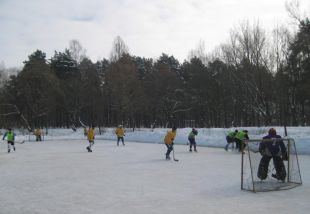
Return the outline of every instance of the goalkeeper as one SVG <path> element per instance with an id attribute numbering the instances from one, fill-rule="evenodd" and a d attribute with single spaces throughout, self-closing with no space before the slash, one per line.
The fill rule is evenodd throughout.
<path id="1" fill-rule="evenodd" d="M 276 171 L 276 174 L 272 174 L 272 177 L 282 181 L 285 181 L 286 173 L 285 166 L 283 160 L 288 160 L 288 158 L 285 146 L 282 139 L 280 135 L 277 135 L 276 130 L 272 127 L 269 131 L 267 136 L 263 137 L 263 141 L 260 143 L 259 148 L 259 152 L 260 152 L 262 156 L 258 169 L 258 177 L 262 180 L 266 179 L 268 172 L 268 168 L 270 160 L 273 159 L 274 166 Z"/>

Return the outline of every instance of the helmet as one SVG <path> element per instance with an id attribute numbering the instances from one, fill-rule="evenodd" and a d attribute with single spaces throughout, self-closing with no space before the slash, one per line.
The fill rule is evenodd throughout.
<path id="1" fill-rule="evenodd" d="M 269 135 L 274 136 L 277 134 L 275 129 L 274 128 L 270 128 L 268 132 Z"/>
<path id="2" fill-rule="evenodd" d="M 176 126 L 173 126 L 172 129 L 174 131 L 177 129 Z"/>

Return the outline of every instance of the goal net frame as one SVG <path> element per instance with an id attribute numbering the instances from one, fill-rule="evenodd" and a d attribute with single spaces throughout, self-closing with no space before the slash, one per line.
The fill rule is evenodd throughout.
<path id="1" fill-rule="evenodd" d="M 241 156 L 241 190 L 246 190 L 254 192 L 265 192 L 272 191 L 285 190 L 293 188 L 302 185 L 301 175 L 295 141 L 291 138 L 283 138 L 279 139 L 269 139 L 270 143 L 277 141 L 282 140 L 285 146 L 287 153 L 288 159 L 283 161 L 286 171 L 286 175 L 284 180 L 279 180 L 275 178 L 275 166 L 272 157 L 269 163 L 267 178 L 262 181 L 258 176 L 258 167 L 262 156 L 259 152 L 259 146 L 263 139 L 255 139 L 245 140 L 243 143 L 245 144 L 245 148 Z"/>

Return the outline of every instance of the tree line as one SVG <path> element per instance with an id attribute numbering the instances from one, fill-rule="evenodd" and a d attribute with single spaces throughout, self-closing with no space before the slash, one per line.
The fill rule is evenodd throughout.
<path id="1" fill-rule="evenodd" d="M 205 54 L 201 42 L 195 50 L 190 51 L 189 58 L 181 64 L 174 56 L 163 53 L 157 60 L 131 55 L 124 41 L 119 36 L 115 38 L 110 58 L 93 62 L 85 55 L 86 51 L 77 40 L 72 40 L 68 49 L 62 52 L 55 52 L 51 59 L 46 59 L 46 54 L 39 49 L 30 54 L 21 71 L 4 81 L 1 71 L 0 107 L 0 127 L 23 126 L 31 129 L 35 127 L 65 127 L 85 125 L 104 126 L 115 126 L 121 124 L 128 127 L 170 127 L 174 125 L 181 127 L 191 126 L 204 127 L 258 126 L 269 125 L 307 125 L 310 121 L 310 22 L 307 18 L 299 21 L 298 30 L 294 35 L 284 27 L 278 27 L 269 35 L 256 23 L 245 22 L 231 32 L 228 42 L 221 44 L 212 54 Z"/>

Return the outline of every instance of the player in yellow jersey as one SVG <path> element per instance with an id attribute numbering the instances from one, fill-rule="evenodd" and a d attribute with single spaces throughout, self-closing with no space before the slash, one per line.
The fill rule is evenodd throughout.
<path id="1" fill-rule="evenodd" d="M 93 126 L 89 128 L 87 132 L 87 138 L 89 142 L 89 146 L 87 148 L 88 152 L 92 152 L 92 149 L 91 148 L 94 144 L 95 135 L 94 126 Z"/>
<path id="2" fill-rule="evenodd" d="M 167 148 L 166 157 L 167 160 L 170 160 L 170 153 L 173 149 L 173 142 L 176 136 L 176 127 L 173 127 L 171 131 L 168 131 L 164 139 L 164 142 Z"/>

